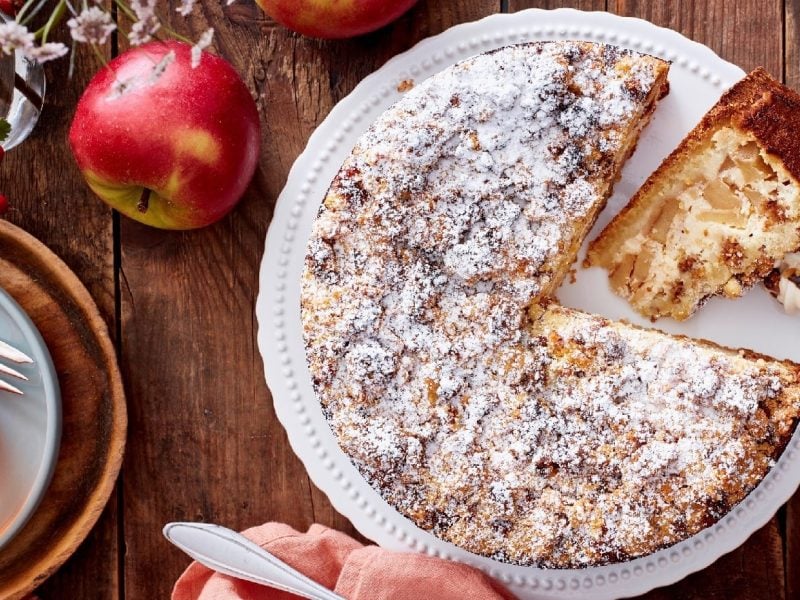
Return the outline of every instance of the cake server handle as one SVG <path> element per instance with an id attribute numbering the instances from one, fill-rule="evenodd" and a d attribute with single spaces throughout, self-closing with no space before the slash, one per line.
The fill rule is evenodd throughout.
<path id="1" fill-rule="evenodd" d="M 163 530 L 165 538 L 200 563 L 217 572 L 237 578 L 295 594 L 311 600 L 345 600 L 344 598 L 315 582 L 259 546 L 238 533 L 222 526 L 212 524 L 185 522 L 168 523 Z"/>

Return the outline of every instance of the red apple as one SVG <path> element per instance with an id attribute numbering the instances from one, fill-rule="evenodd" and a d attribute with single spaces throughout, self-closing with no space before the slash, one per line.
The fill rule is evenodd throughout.
<path id="1" fill-rule="evenodd" d="M 21 8 L 24 3 L 24 0 L 0 0 L 0 12 L 2 12 L 9 17 L 14 17 L 19 9 Z"/>
<path id="2" fill-rule="evenodd" d="M 397 18 L 409 9 L 418 0 L 256 0 L 257 4 L 276 21 L 293 30 L 311 37 L 331 39 L 347 38 L 367 33 L 383 27 Z"/>
<path id="3" fill-rule="evenodd" d="M 79 101 L 69 134 L 70 145 L 79 167 L 91 189 L 107 203 L 127 216 L 152 226 L 167 229 L 192 229 L 213 223 L 230 211 L 240 198 L 252 177 L 258 160 L 260 132 L 258 111 L 250 93 L 230 64 L 221 58 L 204 52 L 197 68 L 191 67 L 191 47 L 181 41 L 152 42 L 123 53 L 95 75 Z M 154 67 L 172 50 L 176 57 L 158 77 L 154 77 Z"/>

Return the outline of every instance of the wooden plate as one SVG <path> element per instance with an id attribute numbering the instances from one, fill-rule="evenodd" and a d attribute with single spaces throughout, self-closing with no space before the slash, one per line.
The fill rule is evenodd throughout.
<path id="1" fill-rule="evenodd" d="M 49 348 L 59 379 L 62 396 L 63 426 L 59 457 L 51 483 L 39 507 L 28 523 L 0 554 L 0 598 L 18 599 L 37 587 L 65 561 L 85 538 L 99 517 L 110 495 L 121 466 L 124 448 L 127 421 L 123 388 L 114 348 L 106 325 L 89 293 L 71 270 L 52 252 L 29 234 L 5 221 L 0 221 L 0 283 L 25 310 L 36 325 Z"/>

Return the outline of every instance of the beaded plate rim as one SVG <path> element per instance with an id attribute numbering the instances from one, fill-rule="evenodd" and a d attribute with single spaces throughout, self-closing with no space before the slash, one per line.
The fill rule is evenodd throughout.
<path id="1" fill-rule="evenodd" d="M 334 507 L 349 519 L 364 536 L 392 550 L 420 552 L 473 565 L 495 577 L 521 598 L 563 599 L 570 598 L 608 599 L 638 595 L 660 586 L 671 584 L 703 568 L 739 546 L 756 530 L 765 524 L 800 484 L 800 429 L 792 438 L 779 461 L 754 491 L 715 525 L 676 545 L 628 562 L 578 569 L 551 570 L 511 565 L 469 553 L 422 530 L 390 506 L 367 483 L 339 447 L 326 422 L 311 385 L 300 323 L 300 279 L 308 236 L 319 205 L 331 181 L 357 139 L 372 121 L 403 94 L 396 87 L 408 79 L 419 81 L 464 58 L 505 45 L 529 41 L 575 39 L 610 43 L 672 60 L 674 69 L 684 70 L 721 92 L 745 74 L 740 68 L 721 59 L 707 47 L 641 19 L 570 9 L 529 9 L 515 13 L 492 15 L 474 22 L 457 25 L 410 48 L 362 80 L 348 96 L 340 101 L 312 134 L 304 151 L 296 160 L 279 197 L 265 243 L 256 308 L 258 345 L 278 418 L 286 430 L 291 447 L 300 458 L 313 482 L 326 493 Z"/>

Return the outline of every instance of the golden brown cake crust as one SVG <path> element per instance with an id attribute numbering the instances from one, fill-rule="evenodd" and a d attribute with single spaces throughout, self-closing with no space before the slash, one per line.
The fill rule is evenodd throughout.
<path id="1" fill-rule="evenodd" d="M 796 179 L 800 180 L 800 109 L 800 94 L 770 79 L 769 89 L 760 97 L 756 99 L 754 109 L 735 122 L 743 130 L 750 131 L 768 152 L 780 158 L 786 168 Z"/>

